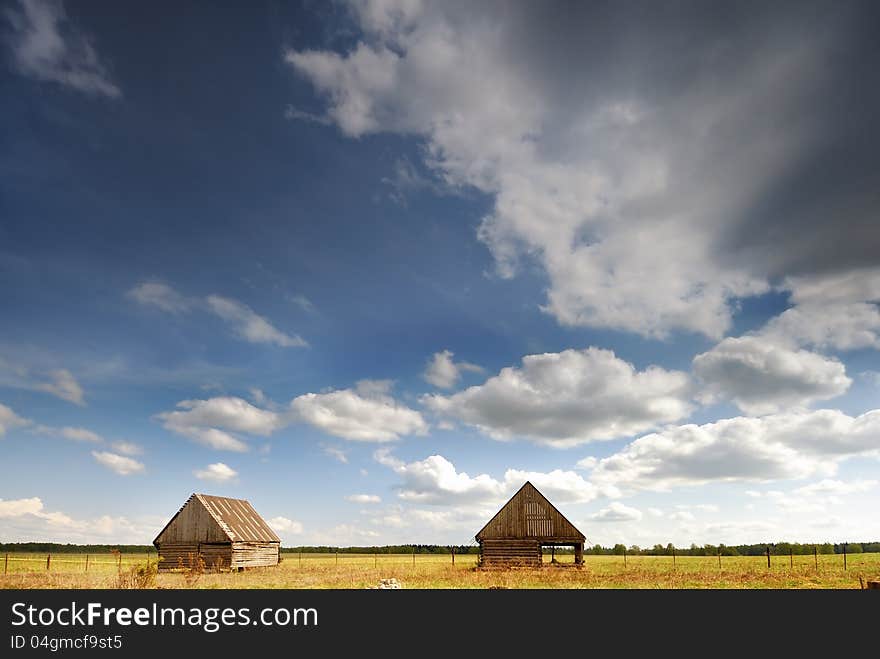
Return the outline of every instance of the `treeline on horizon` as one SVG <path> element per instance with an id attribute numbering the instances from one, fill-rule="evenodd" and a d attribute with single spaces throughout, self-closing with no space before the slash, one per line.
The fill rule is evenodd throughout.
<path id="1" fill-rule="evenodd" d="M 786 542 L 737 545 L 692 545 L 686 548 L 677 547 L 670 543 L 666 545 L 657 544 L 650 548 L 643 548 L 636 545 L 626 546 L 620 543 L 608 548 L 597 544 L 583 548 L 585 555 L 637 555 L 661 556 L 672 555 L 673 551 L 679 556 L 756 556 L 765 555 L 769 546 L 771 555 L 811 555 L 815 552 L 819 554 L 843 554 L 845 545 L 847 554 L 868 553 L 880 553 L 880 542 L 866 542 L 840 543 L 792 543 Z M 337 547 L 333 546 L 308 546 L 282 547 L 281 551 L 285 553 L 321 554 L 449 554 L 454 550 L 456 554 L 479 554 L 479 547 L 475 545 L 407 545 Z M 156 553 L 152 545 L 67 544 L 40 542 L 0 543 L 0 552 L 21 553 L 60 553 L 94 554 L 118 552 L 125 554 L 137 554 Z M 572 553 L 572 547 L 556 547 L 557 553 Z"/>

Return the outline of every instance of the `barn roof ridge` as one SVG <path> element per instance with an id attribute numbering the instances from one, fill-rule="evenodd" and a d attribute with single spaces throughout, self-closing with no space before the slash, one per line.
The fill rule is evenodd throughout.
<path id="1" fill-rule="evenodd" d="M 243 541 L 256 541 L 281 542 L 280 538 L 268 524 L 259 514 L 248 500 L 244 499 L 199 493 L 192 493 L 174 516 L 173 515 L 154 541 L 154 545 L 186 507 L 192 504 L 194 500 L 198 501 L 230 542 Z"/>
<path id="2" fill-rule="evenodd" d="M 561 519 L 567 525 L 580 537 L 583 543 L 586 539 L 584 534 L 569 520 L 565 517 L 553 503 L 527 479 L 523 484 L 475 535 L 475 539 L 480 540 L 481 535 L 485 532 L 505 509 L 513 503 L 524 489 L 528 486 L 538 495 L 543 499 L 546 503 Z"/>

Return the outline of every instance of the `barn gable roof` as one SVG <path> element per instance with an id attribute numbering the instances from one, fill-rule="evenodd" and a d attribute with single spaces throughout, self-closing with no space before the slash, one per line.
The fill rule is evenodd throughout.
<path id="1" fill-rule="evenodd" d="M 580 543 L 585 542 L 585 536 L 542 494 L 528 480 L 475 536 L 475 540 L 511 538 L 533 538 L 541 542 Z"/>
<path id="2" fill-rule="evenodd" d="M 199 506 L 205 510 L 216 525 L 218 534 L 232 542 L 282 542 L 277 535 L 247 500 L 193 493 L 181 508 L 172 518 L 154 540 L 156 545 L 165 533 L 189 506 Z"/>

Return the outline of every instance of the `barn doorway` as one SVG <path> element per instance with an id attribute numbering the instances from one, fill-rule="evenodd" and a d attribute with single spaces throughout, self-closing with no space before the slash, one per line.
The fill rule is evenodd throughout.
<path id="1" fill-rule="evenodd" d="M 579 544 L 561 543 L 543 543 L 540 545 L 541 561 L 543 565 L 567 566 L 583 565 L 583 545 Z"/>

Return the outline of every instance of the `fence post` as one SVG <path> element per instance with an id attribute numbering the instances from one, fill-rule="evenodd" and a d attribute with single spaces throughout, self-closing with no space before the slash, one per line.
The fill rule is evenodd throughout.
<path id="1" fill-rule="evenodd" d="M 299 566 L 301 569 L 302 565 L 302 551 L 300 551 L 299 554 Z"/>
<path id="2" fill-rule="evenodd" d="M 815 544 L 814 546 L 814 565 L 816 570 L 818 570 L 818 569 L 817 546 Z"/>
<path id="3" fill-rule="evenodd" d="M 336 551 L 335 554 L 335 564 L 338 568 L 338 551 Z"/>
<path id="4" fill-rule="evenodd" d="M 378 553 L 374 552 L 374 569 L 377 568 L 377 554 Z"/>
<path id="5" fill-rule="evenodd" d="M 674 545 L 672 551 L 673 562 L 673 566 L 675 569 L 676 561 L 676 555 Z"/>
<path id="6" fill-rule="evenodd" d="M 8 568 L 8 557 L 9 559 L 8 553 L 5 554 L 4 571 L 4 575 L 7 574 Z"/>
<path id="7" fill-rule="evenodd" d="M 625 569 L 627 564 L 626 555 L 626 550 L 624 547 L 623 553 L 624 563 L 624 564 Z"/>
<path id="8" fill-rule="evenodd" d="M 847 570 L 847 547 L 848 543 L 844 541 L 843 546 L 843 554 L 844 570 Z"/>
<path id="9" fill-rule="evenodd" d="M 718 562 L 718 566 L 720 570 L 721 568 L 721 553 L 719 548 L 717 554 Z"/>
<path id="10" fill-rule="evenodd" d="M 47 557 L 46 568 L 48 572 L 50 569 L 51 553 L 47 554 Z"/>
<path id="11" fill-rule="evenodd" d="M 770 553 L 770 549 L 769 544 L 766 548 L 767 566 L 768 570 L 770 569 L 771 565 Z"/>
<path id="12" fill-rule="evenodd" d="M 86 558 L 85 566 L 85 570 L 86 574 L 88 572 L 89 562 L 89 556 L 87 553 Z"/>
<path id="13" fill-rule="evenodd" d="M 118 573 L 121 572 L 122 553 L 120 552 L 119 552 L 117 561 L 117 565 Z"/>
<path id="14" fill-rule="evenodd" d="M 793 569 L 793 550 L 794 549 L 790 548 L 790 569 Z"/>
<path id="15" fill-rule="evenodd" d="M 452 549 L 451 554 L 452 552 L 452 564 L 454 567 L 455 563 L 455 549 L 453 545 Z"/>

